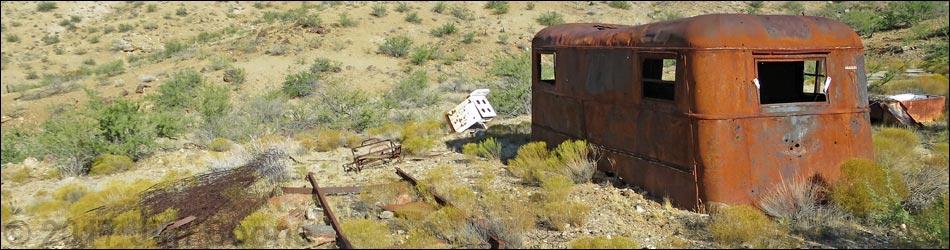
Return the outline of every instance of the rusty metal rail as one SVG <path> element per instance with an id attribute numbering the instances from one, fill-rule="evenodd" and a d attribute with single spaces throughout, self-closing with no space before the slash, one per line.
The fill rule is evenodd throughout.
<path id="1" fill-rule="evenodd" d="M 353 247 L 349 241 L 345 236 L 335 216 L 333 215 L 331 207 L 327 202 L 324 195 L 320 189 L 317 183 L 313 172 L 308 172 L 307 178 L 313 188 L 313 193 L 315 193 L 321 205 L 326 216 L 330 219 L 330 223 L 332 227 L 335 231 L 337 235 L 337 240 L 340 245 L 341 249 L 353 249 Z"/>

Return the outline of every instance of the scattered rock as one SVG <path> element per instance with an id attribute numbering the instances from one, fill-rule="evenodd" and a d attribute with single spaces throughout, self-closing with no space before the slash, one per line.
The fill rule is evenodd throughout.
<path id="1" fill-rule="evenodd" d="M 135 93 L 140 93 L 138 94 L 144 93 L 145 88 L 147 88 L 151 86 L 149 85 L 143 84 L 139 84 L 136 88 Z"/>
<path id="2" fill-rule="evenodd" d="M 380 213 L 379 216 L 380 219 L 389 219 L 393 218 L 394 214 L 393 212 L 389 211 L 384 211 Z"/>
<path id="3" fill-rule="evenodd" d="M 305 217 L 308 220 L 313 220 L 322 221 L 323 217 L 323 213 L 321 209 L 315 208 L 311 208 L 306 210 Z"/>
<path id="4" fill-rule="evenodd" d="M 336 237 L 336 233 L 331 226 L 321 225 L 303 225 L 302 228 L 306 239 L 311 242 L 315 242 L 320 243 L 334 241 Z"/>
<path id="5" fill-rule="evenodd" d="M 139 77 L 142 82 L 147 82 L 145 83 L 151 82 L 156 80 L 156 76 L 148 75 L 144 75 Z"/>

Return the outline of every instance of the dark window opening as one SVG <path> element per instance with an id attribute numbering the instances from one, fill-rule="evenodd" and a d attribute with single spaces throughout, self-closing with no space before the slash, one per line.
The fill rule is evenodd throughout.
<path id="1" fill-rule="evenodd" d="M 801 61 L 789 61 L 775 62 L 761 61 L 757 63 L 757 71 L 758 75 L 756 80 L 758 84 L 760 103 L 765 104 L 811 102 L 824 102 L 827 100 L 826 93 L 829 84 L 825 65 L 823 60 L 805 60 Z"/>
<path id="2" fill-rule="evenodd" d="M 677 59 L 661 59 L 647 58 L 643 60 L 641 69 L 642 75 L 642 84 L 644 97 L 668 100 L 675 100 L 675 88 Z"/>
<path id="3" fill-rule="evenodd" d="M 551 84 L 555 84 L 555 55 L 552 51 L 551 53 L 540 53 L 540 60 L 539 64 L 540 70 L 540 81 Z"/>

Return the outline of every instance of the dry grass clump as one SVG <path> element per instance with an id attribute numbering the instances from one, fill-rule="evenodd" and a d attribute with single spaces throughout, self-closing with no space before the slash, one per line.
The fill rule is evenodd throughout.
<path id="1" fill-rule="evenodd" d="M 423 155 L 429 152 L 435 145 L 437 140 L 442 134 L 444 130 L 444 124 L 437 121 L 427 121 L 425 122 L 409 122 L 404 125 L 401 138 L 402 146 L 403 151 L 411 155 Z"/>
<path id="2" fill-rule="evenodd" d="M 104 154 L 95 158 L 89 171 L 89 175 L 106 175 L 126 171 L 132 168 L 133 164 L 132 159 L 126 156 L 108 154 Z"/>
<path id="3" fill-rule="evenodd" d="M 152 249 L 157 248 L 156 242 L 149 237 L 141 235 L 108 235 L 110 236 L 101 237 L 95 240 L 92 245 L 92 248 L 101 249 Z"/>
<path id="4" fill-rule="evenodd" d="M 948 78 L 939 74 L 932 74 L 934 75 L 923 76 L 902 80 L 896 80 L 889 82 L 883 86 L 885 94 L 921 93 L 926 94 L 947 96 L 948 92 Z"/>
<path id="5" fill-rule="evenodd" d="M 590 211 L 590 207 L 580 203 L 563 201 L 544 203 L 540 216 L 545 225 L 552 229 L 559 231 L 563 231 L 571 227 L 576 227 L 583 226 L 587 221 L 587 217 Z"/>
<path id="6" fill-rule="evenodd" d="M 944 192 L 943 196 L 930 206 L 914 216 L 911 231 L 911 242 L 915 248 L 930 248 L 947 249 L 950 244 L 950 212 L 949 208 L 948 194 Z"/>
<path id="7" fill-rule="evenodd" d="M 367 129 L 367 133 L 372 137 L 383 139 L 397 140 L 402 137 L 402 127 L 398 124 L 393 123 L 389 123 L 378 127 Z"/>
<path id="8" fill-rule="evenodd" d="M 786 230 L 773 222 L 764 214 L 757 209 L 747 205 L 734 206 L 724 207 L 714 215 L 708 228 L 716 241 L 727 246 L 736 247 L 744 244 L 748 244 L 755 248 L 775 247 L 776 241 L 784 235 Z"/>
<path id="9" fill-rule="evenodd" d="M 872 137 L 875 153 L 875 160 L 885 166 L 889 166 L 903 162 L 911 161 L 916 158 L 913 149 L 921 141 L 914 131 L 900 128 L 882 128 L 879 132 L 875 133 Z"/>
<path id="10" fill-rule="evenodd" d="M 232 144 L 228 139 L 217 137 L 219 138 L 215 138 L 208 146 L 208 149 L 215 152 L 224 152 L 229 150 Z"/>
<path id="11" fill-rule="evenodd" d="M 349 131 L 329 129 L 323 129 L 316 132 L 312 131 L 304 132 L 296 134 L 293 138 L 308 150 L 315 150 L 321 152 L 331 151 L 344 146 L 349 146 L 351 147 L 358 146 L 362 139 L 359 135 Z"/>
<path id="12" fill-rule="evenodd" d="M 408 237 L 405 243 L 400 246 L 400 248 L 405 249 L 437 249 L 450 248 L 438 239 L 433 232 L 420 228 L 416 228 L 408 231 Z"/>
<path id="13" fill-rule="evenodd" d="M 241 242 L 243 246 L 251 248 L 258 248 L 266 246 L 267 242 L 269 242 L 268 235 L 276 228 L 277 220 L 271 215 L 260 212 L 256 212 L 249 215 L 243 219 L 233 232 L 237 239 Z"/>
<path id="14" fill-rule="evenodd" d="M 599 156 L 599 151 L 595 150 L 585 141 L 566 141 L 562 143 L 553 151 L 548 151 L 546 142 L 531 142 L 521 147 L 516 158 L 509 161 L 509 169 L 514 175 L 519 177 L 529 184 L 540 184 L 541 181 L 555 175 L 560 175 L 567 176 L 576 183 L 588 183 L 596 170 L 596 163 Z"/>
<path id="15" fill-rule="evenodd" d="M 88 192 L 86 188 L 78 184 L 72 183 L 73 184 L 68 184 L 58 189 L 53 193 L 52 197 L 57 200 L 64 201 L 71 203 L 78 201 L 81 198 Z"/>
<path id="16" fill-rule="evenodd" d="M 629 238 L 620 236 L 614 237 L 597 236 L 595 237 L 585 237 L 576 239 L 570 242 L 568 248 L 573 249 L 637 249 L 641 247 L 636 242 Z"/>
<path id="17" fill-rule="evenodd" d="M 356 220 L 343 221 L 340 227 L 355 248 L 370 248 L 375 249 L 384 248 L 392 246 L 395 241 L 391 235 L 388 227 L 386 224 L 370 219 L 360 219 Z"/>
<path id="18" fill-rule="evenodd" d="M 431 225 L 434 229 L 433 231 L 441 237 L 453 244 L 461 245 L 472 244 L 477 244 L 482 242 L 481 234 L 478 229 L 473 226 L 469 221 L 472 216 L 471 211 L 449 206 L 444 207 L 433 213 L 426 219 L 427 225 Z"/>
<path id="19" fill-rule="evenodd" d="M 831 197 L 836 204 L 856 216 L 880 221 L 896 219 L 891 217 L 900 215 L 895 214 L 896 210 L 904 211 L 900 202 L 908 195 L 908 191 L 900 175 L 870 160 L 862 159 L 851 159 L 841 164 L 841 176 L 839 181 L 835 184 Z"/>
<path id="20" fill-rule="evenodd" d="M 12 210 L 5 203 L 1 203 L 3 204 L 0 204 L 0 225 L 5 225 L 12 220 Z"/>
<path id="21" fill-rule="evenodd" d="M 829 229 L 833 229 L 846 223 L 846 216 L 841 210 L 828 206 L 824 206 L 818 203 L 825 198 L 827 191 L 823 186 L 808 180 L 798 179 L 788 182 L 783 179 L 782 182 L 764 193 L 758 202 L 759 208 L 767 214 L 788 223 L 796 232 L 814 236 L 820 236 L 830 232 Z"/>

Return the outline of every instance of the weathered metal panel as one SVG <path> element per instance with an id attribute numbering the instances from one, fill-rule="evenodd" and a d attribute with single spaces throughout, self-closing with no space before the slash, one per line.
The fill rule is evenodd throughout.
<path id="1" fill-rule="evenodd" d="M 569 46 L 574 47 L 630 47 L 702 49 L 713 48 L 758 48 L 781 49 L 792 47 L 807 47 L 833 49 L 862 47 L 860 37 L 845 24 L 835 20 L 821 17 L 809 16 L 726 14 L 711 14 L 635 26 L 592 23 L 565 24 L 550 26 L 538 32 L 531 43 L 535 47 Z"/>
<path id="2" fill-rule="evenodd" d="M 831 183 L 839 177 L 839 163 L 853 157 L 873 159 L 863 67 L 862 45 L 856 33 L 838 21 L 816 17 L 716 14 L 636 26 L 581 24 L 569 24 L 549 27 L 539 32 L 533 41 L 535 50 L 557 50 L 557 85 L 533 83 L 532 137 L 554 145 L 568 139 L 586 139 L 607 149 L 606 159 L 599 164 L 599 169 L 617 174 L 630 184 L 639 186 L 657 196 L 670 196 L 676 206 L 690 208 L 711 203 L 753 204 L 759 195 L 784 179 L 815 178 Z M 751 82 L 756 76 L 756 59 L 799 58 L 819 56 L 825 60 L 827 73 L 833 80 L 827 91 L 828 102 L 759 105 L 758 88 Z M 672 53 L 679 59 L 675 101 L 642 98 L 638 58 L 644 53 Z"/>
<path id="3" fill-rule="evenodd" d="M 936 120 L 944 114 L 946 99 L 944 96 L 929 96 L 928 98 L 903 101 L 900 102 L 905 106 L 908 113 L 918 122 L 931 122 Z"/>
<path id="4" fill-rule="evenodd" d="M 581 104 L 582 100 L 552 94 L 544 92 L 534 92 L 532 96 L 532 119 L 536 122 L 549 126 L 553 129 L 578 138 L 584 136 L 583 130 L 584 124 L 583 107 Z"/>

